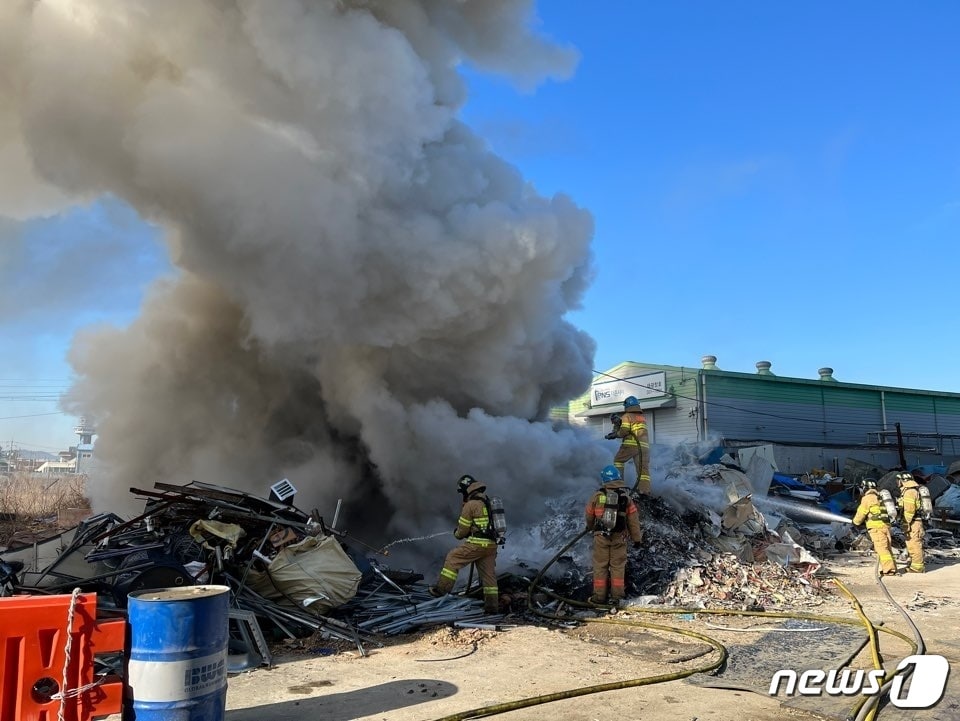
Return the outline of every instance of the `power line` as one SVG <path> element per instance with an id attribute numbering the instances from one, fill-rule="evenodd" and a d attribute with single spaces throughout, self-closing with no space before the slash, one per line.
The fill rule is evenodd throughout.
<path id="1" fill-rule="evenodd" d="M 58 451 L 63 450 L 63 446 L 48 446 L 30 443 L 24 443 L 19 441 L 11 440 L 9 444 L 19 450 L 41 450 L 45 451 L 49 450 Z"/>
<path id="2" fill-rule="evenodd" d="M 72 383 L 71 379 L 67 378 L 0 378 L 0 383 L 10 382 L 13 383 L 22 383 L 45 382 Z"/>
<path id="3" fill-rule="evenodd" d="M 55 396 L 26 395 L 20 396 L 0 395 L 0 401 L 11 402 L 59 402 L 63 396 L 59 394 Z"/>
<path id="4" fill-rule="evenodd" d="M 73 414 L 62 412 L 51 412 L 47 413 L 24 415 L 4 417 L 0 417 L 0 420 L 6 420 L 38 417 L 54 415 L 65 415 L 69 416 Z"/>

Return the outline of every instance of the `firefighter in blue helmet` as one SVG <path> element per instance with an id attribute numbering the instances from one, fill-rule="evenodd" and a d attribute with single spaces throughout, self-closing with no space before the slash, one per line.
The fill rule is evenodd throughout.
<path id="1" fill-rule="evenodd" d="M 585 515 L 587 528 L 594 535 L 593 562 L 593 594 L 590 601 L 597 604 L 606 604 L 608 600 L 615 606 L 625 597 L 625 573 L 627 558 L 627 542 L 629 537 L 637 548 L 642 540 L 638 510 L 622 480 L 619 470 L 614 465 L 608 465 L 600 473 L 601 486 L 592 496 L 586 507 Z"/>
<path id="2" fill-rule="evenodd" d="M 624 411 L 620 416 L 620 424 L 614 424 L 614 430 L 605 437 L 609 439 L 623 439 L 614 459 L 614 465 L 623 477 L 626 462 L 633 461 L 637 474 L 637 479 L 634 490 L 647 495 L 651 492 L 651 481 L 649 469 L 649 454 L 650 448 L 648 432 L 645 419 L 638 398 L 629 395 L 624 401 Z"/>

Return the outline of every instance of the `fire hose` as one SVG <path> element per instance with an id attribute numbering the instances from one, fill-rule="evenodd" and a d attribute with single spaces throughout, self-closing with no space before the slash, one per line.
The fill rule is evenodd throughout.
<path id="1" fill-rule="evenodd" d="M 686 629 L 634 620 L 605 618 L 587 619 L 577 618 L 581 622 L 614 624 L 663 631 L 703 641 L 717 651 L 717 658 L 695 668 L 682 671 L 575 688 L 481 707 L 445 716 L 434 721 L 464 721 L 492 716 L 547 703 L 602 692 L 657 684 L 682 679 L 698 673 L 709 673 L 724 666 L 728 652 L 721 642 L 707 635 Z M 865 614 L 857 597 L 835 578 L 834 583 L 851 599 L 858 615 L 858 619 L 799 612 L 745 611 L 724 609 L 656 608 L 638 606 L 626 607 L 625 611 L 655 614 L 700 614 L 808 620 L 854 626 L 863 625 L 867 630 L 874 664 L 880 663 L 878 630 L 903 640 L 911 647 L 911 654 L 922 653 L 923 643 L 915 626 L 903 610 L 894 601 L 881 582 L 881 586 L 888 598 L 905 617 L 914 631 L 915 640 L 890 628 L 874 625 Z M 584 529 L 554 555 L 541 569 L 529 586 L 528 595 L 528 610 L 535 615 L 552 620 L 568 620 L 572 618 L 544 612 L 534 607 L 534 592 L 548 569 L 589 531 Z M 871 721 L 875 717 L 876 707 L 883 692 L 888 691 L 892 681 L 892 674 L 881 687 L 881 694 L 863 697 L 850 711 L 848 718 L 857 721 Z M 601 609 L 610 607 L 565 598 L 546 589 L 541 589 L 541 593 L 572 606 Z"/>
<path id="2" fill-rule="evenodd" d="M 884 679 L 880 693 L 874 696 L 861 698 L 852 711 L 849 717 L 857 721 L 872 721 L 876 716 L 879 706 L 879 702 L 883 695 L 889 691 L 893 683 L 894 673 L 886 673 Z M 876 581 L 887 599 L 903 617 L 912 630 L 914 640 L 911 644 L 913 654 L 923 654 L 927 650 L 919 630 L 905 610 L 895 601 L 884 583 L 880 574 L 880 565 L 878 557 Z M 906 676 L 912 672 L 912 668 L 905 670 L 903 675 Z M 875 660 L 876 668 L 883 667 Z"/>

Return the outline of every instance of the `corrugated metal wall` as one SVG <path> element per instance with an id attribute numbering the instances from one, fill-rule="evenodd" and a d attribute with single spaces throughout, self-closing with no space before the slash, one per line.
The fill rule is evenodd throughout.
<path id="1" fill-rule="evenodd" d="M 706 371 L 706 387 L 708 430 L 729 439 L 758 440 L 787 443 L 861 444 L 878 442 L 877 432 L 884 430 L 892 431 L 898 421 L 905 434 L 928 434 L 915 436 L 919 443 L 931 444 L 933 434 L 960 434 L 960 395 L 886 388 L 714 371 Z M 953 454 L 953 441 L 948 439 L 943 452 Z M 885 439 L 892 443 L 892 435 Z"/>
<path id="2" fill-rule="evenodd" d="M 868 442 L 867 432 L 882 429 L 882 415 L 879 394 L 836 386 L 823 382 L 755 375 L 721 373 L 706 371 L 706 388 L 708 431 L 730 439 L 784 442 L 841 443 L 862 444 Z"/>

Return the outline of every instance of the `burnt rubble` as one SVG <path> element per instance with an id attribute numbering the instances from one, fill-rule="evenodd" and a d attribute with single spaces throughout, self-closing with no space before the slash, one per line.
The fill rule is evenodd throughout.
<path id="1" fill-rule="evenodd" d="M 127 521 L 109 512 L 93 516 L 53 538 L 1 554 L 0 594 L 98 593 L 98 605 L 106 614 L 123 615 L 128 594 L 151 589 L 200 584 L 226 585 L 231 590 L 231 672 L 271 663 L 271 645 L 317 638 L 323 646 L 355 647 L 362 654 L 388 637 L 439 625 L 492 630 L 507 628 L 507 620 L 555 605 L 558 597 L 584 602 L 592 592 L 589 536 L 570 545 L 584 527 L 582 498 L 549 498 L 544 521 L 520 541 L 508 540 L 510 551 L 498 558 L 501 615 L 483 615 L 479 578 L 467 573 L 457 593 L 440 598 L 430 597 L 422 573 L 388 568 L 378 560 L 388 554 L 327 524 L 317 510 L 306 512 L 293 505 L 291 497 L 266 499 L 236 490 L 194 481 L 183 486 L 157 482 L 152 489 L 129 489 L 145 501 L 144 512 Z M 833 523 L 805 524 L 790 504 L 768 505 L 767 497 L 757 497 L 746 474 L 725 465 L 681 469 L 668 477 L 661 496 L 634 495 L 644 534 L 642 547 L 629 550 L 626 576 L 628 601 L 635 604 L 658 604 L 694 608 L 715 607 L 746 610 L 821 604 L 826 591 L 820 570 L 822 557 L 870 547 L 842 515 Z M 930 528 L 926 540 L 932 562 L 959 552 L 953 531 Z M 558 552 L 548 563 L 522 561 L 515 547 L 539 546 L 540 555 Z M 535 576 L 542 592 L 530 587 Z M 895 545 L 903 546 L 894 529 Z"/>
<path id="2" fill-rule="evenodd" d="M 688 508 L 678 513 L 664 498 L 635 495 L 644 535 L 642 548 L 629 550 L 626 573 L 627 598 L 637 602 L 696 607 L 718 607 L 752 609 L 787 605 L 817 605 L 823 592 L 820 579 L 814 577 L 821 564 L 804 549 L 793 557 L 767 553 L 771 549 L 800 547 L 791 542 L 785 543 L 783 535 L 767 529 L 760 514 L 753 508 L 748 497 L 739 504 L 743 510 L 721 516 L 704 508 Z M 557 558 L 553 568 L 546 573 L 542 585 L 561 597 L 584 601 L 592 594 L 592 579 L 589 557 L 570 554 Z M 587 552 L 590 543 L 588 538 L 583 543 Z"/>
<path id="3" fill-rule="evenodd" d="M 143 513 L 127 521 L 112 513 L 95 515 L 47 542 L 4 554 L 0 580 L 7 594 L 34 594 L 69 593 L 75 588 L 98 595 L 99 606 L 105 613 L 123 614 L 128 594 L 152 589 L 201 584 L 225 585 L 231 589 L 231 642 L 248 666 L 270 665 L 269 643 L 273 640 L 291 640 L 313 635 L 350 643 L 364 655 L 366 646 L 379 644 L 378 636 L 402 633 L 427 625 L 457 621 L 462 624 L 498 623 L 502 618 L 482 615 L 482 601 L 456 596 L 432 599 L 420 574 L 383 568 L 366 553 L 378 550 L 328 526 L 316 510 L 308 514 L 288 502 L 261 498 L 232 489 L 193 481 L 183 486 L 157 482 L 152 490 L 132 488 L 131 493 L 147 499 Z"/>

